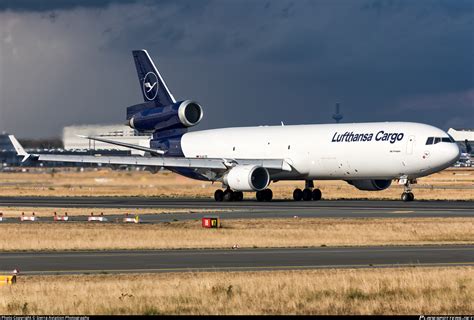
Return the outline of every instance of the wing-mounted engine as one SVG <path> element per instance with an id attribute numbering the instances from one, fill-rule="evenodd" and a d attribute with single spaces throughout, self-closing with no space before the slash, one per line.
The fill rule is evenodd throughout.
<path id="1" fill-rule="evenodd" d="M 392 181 L 390 180 L 377 180 L 373 179 L 375 180 L 349 180 L 345 181 L 347 182 L 355 187 L 360 190 L 369 191 L 379 191 L 384 190 L 390 187 Z"/>
<path id="2" fill-rule="evenodd" d="M 127 111 L 129 126 L 139 131 L 144 132 L 175 129 L 183 129 L 197 125 L 201 120 L 203 116 L 203 111 L 201 106 L 197 102 L 190 100 L 186 100 L 167 106 L 155 106 L 155 102 L 149 102 L 129 107 Z"/>
<path id="3" fill-rule="evenodd" d="M 224 184 L 225 184 L 235 191 L 260 191 L 266 189 L 270 182 L 270 175 L 266 168 L 260 166 L 254 165 L 237 165 L 231 169 L 224 175 L 223 180 Z"/>

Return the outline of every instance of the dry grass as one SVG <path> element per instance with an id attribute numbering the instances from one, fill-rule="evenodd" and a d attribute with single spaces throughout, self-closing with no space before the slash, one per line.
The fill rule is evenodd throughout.
<path id="1" fill-rule="evenodd" d="M 17 285 L 0 287 L 0 314 L 192 314 L 337 314 L 474 314 L 474 267 L 453 267 L 448 268 L 355 269 L 300 271 L 197 273 L 118 275 L 42 276 L 19 276 Z"/>
<path id="2" fill-rule="evenodd" d="M 162 172 L 155 174 L 140 171 L 126 172 L 112 171 L 108 169 L 94 170 L 87 170 L 83 172 L 78 172 L 74 170 L 62 170 L 57 173 L 47 173 L 43 170 L 34 169 L 31 173 L 0 173 L 0 195 L 5 196 L 141 196 L 166 197 L 192 197 L 211 198 L 215 189 L 221 185 L 192 180 L 169 172 Z M 417 200 L 435 200 L 439 199 L 456 200 L 474 200 L 474 170 L 464 169 L 450 169 L 419 179 L 419 184 L 414 186 Z M 356 199 L 360 198 L 377 199 L 399 199 L 403 188 L 395 184 L 387 190 L 377 192 L 361 191 L 342 181 L 317 181 L 316 186 L 322 189 L 324 199 Z M 303 182 L 283 181 L 271 185 L 275 198 L 282 199 L 290 199 L 295 187 L 303 188 Z M 254 194 L 246 194 L 246 197 L 254 198 Z"/>
<path id="3" fill-rule="evenodd" d="M 282 247 L 331 246 L 400 245 L 431 244 L 467 244 L 474 243 L 474 218 L 410 218 L 376 219 L 328 219 L 307 218 L 303 219 L 262 219 L 224 220 L 222 229 L 203 229 L 200 221 L 182 221 L 160 224 L 144 225 L 69 223 L 46 223 L 6 224 L 0 225 L 0 251 L 41 250 L 69 250 L 88 249 L 92 250 L 119 249 L 163 249 L 186 248 L 229 248 L 236 244 L 242 247 Z"/>
<path id="4" fill-rule="evenodd" d="M 36 217 L 53 217 L 55 211 L 59 216 L 63 216 L 66 212 L 70 217 L 77 216 L 88 216 L 92 213 L 99 216 L 102 212 L 105 215 L 124 215 L 127 213 L 135 215 L 148 214 L 157 214 L 180 213 L 187 213 L 191 214 L 196 212 L 203 213 L 214 213 L 217 211 L 210 209 L 168 208 L 57 208 L 39 207 L 35 208 L 29 207 L 0 207 L 0 211 L 6 219 L 19 218 L 23 212 L 26 216 L 30 216 L 34 212 Z M 219 212 L 227 212 L 232 211 L 231 209 L 219 209 Z"/>

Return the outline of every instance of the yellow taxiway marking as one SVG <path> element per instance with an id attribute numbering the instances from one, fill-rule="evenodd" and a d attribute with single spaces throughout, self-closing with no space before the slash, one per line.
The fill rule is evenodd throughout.
<path id="1" fill-rule="evenodd" d="M 396 211 L 391 211 L 391 213 L 413 213 L 416 211 L 406 210 L 400 210 Z"/>

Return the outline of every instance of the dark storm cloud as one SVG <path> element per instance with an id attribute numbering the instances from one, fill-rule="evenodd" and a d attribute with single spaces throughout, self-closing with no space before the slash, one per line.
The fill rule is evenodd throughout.
<path id="1" fill-rule="evenodd" d="M 241 1 L 47 1 L 47 9 L 35 7 L 36 1 L 12 2 L 9 8 L 0 0 L 0 68 L 0 128 L 25 136 L 36 134 L 41 136 L 58 134 L 63 125 L 78 123 L 124 122 L 124 107 L 140 102 L 141 98 L 130 50 L 146 47 L 159 66 L 161 72 L 176 97 L 196 99 L 204 105 L 205 117 L 200 128 L 227 126 L 287 123 L 318 123 L 331 121 L 334 104 L 340 100 L 346 122 L 404 120 L 430 123 L 446 129 L 450 126 L 473 126 L 474 92 L 474 1 Z"/>
<path id="2" fill-rule="evenodd" d="M 141 0 L 47 0 L 43 1 L 39 0 L 0 0 L 0 11 L 10 10 L 15 11 L 40 11 L 63 10 L 68 10 L 78 8 L 97 8 L 106 7 L 112 4 L 124 4 L 136 2 Z"/>

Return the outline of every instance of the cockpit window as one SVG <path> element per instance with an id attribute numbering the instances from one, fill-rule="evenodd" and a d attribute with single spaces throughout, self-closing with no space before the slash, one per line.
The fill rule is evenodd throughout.
<path id="1" fill-rule="evenodd" d="M 426 145 L 436 144 L 442 142 L 451 143 L 455 143 L 455 140 L 450 136 L 448 137 L 428 137 L 426 143 Z"/>

